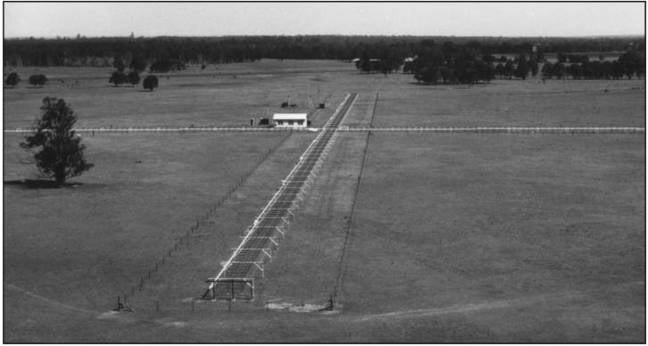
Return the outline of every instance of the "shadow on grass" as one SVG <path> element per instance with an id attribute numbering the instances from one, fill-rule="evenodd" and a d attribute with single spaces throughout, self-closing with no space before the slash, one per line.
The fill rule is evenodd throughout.
<path id="1" fill-rule="evenodd" d="M 82 183 L 75 183 L 67 182 L 60 186 L 56 184 L 56 182 L 52 180 L 40 179 L 23 179 L 21 180 L 12 180 L 4 181 L 4 186 L 14 186 L 25 189 L 46 189 L 69 188 L 74 188 L 79 187 L 83 185 Z"/>

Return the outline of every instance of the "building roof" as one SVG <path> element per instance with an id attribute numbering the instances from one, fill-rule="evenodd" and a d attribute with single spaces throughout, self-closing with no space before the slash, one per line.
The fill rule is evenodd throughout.
<path id="1" fill-rule="evenodd" d="M 273 120 L 306 120 L 307 118 L 307 113 L 275 113 L 273 116 Z"/>

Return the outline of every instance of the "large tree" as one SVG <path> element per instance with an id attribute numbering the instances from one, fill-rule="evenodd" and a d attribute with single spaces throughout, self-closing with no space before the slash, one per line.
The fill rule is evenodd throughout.
<path id="1" fill-rule="evenodd" d="M 72 108 L 68 106 L 64 100 L 53 97 L 45 97 L 41 107 L 42 115 L 36 124 L 32 135 L 25 137 L 25 141 L 20 146 L 28 150 L 39 148 L 42 149 L 34 154 L 35 163 L 39 171 L 44 175 L 55 180 L 57 186 L 62 187 L 68 178 L 78 176 L 95 165 L 84 160 L 85 145 L 81 144 L 81 139 L 72 128 L 77 119 Z"/>

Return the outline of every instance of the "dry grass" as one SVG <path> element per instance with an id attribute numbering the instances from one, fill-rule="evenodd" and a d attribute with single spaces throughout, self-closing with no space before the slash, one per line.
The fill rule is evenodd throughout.
<path id="1" fill-rule="evenodd" d="M 226 65 L 216 70 L 194 70 L 160 75 L 160 87 L 153 92 L 145 92 L 141 88 L 123 87 L 114 87 L 108 84 L 110 69 L 80 69 L 78 73 L 83 77 L 80 87 L 70 88 L 55 81 L 60 77 L 68 83 L 74 80 L 75 68 L 44 69 L 52 81 L 43 88 L 32 88 L 23 83 L 14 89 L 4 89 L 4 128 L 28 128 L 38 116 L 41 100 L 48 95 L 63 98 L 70 103 L 79 117 L 78 127 L 111 127 L 148 126 L 162 127 L 193 126 L 248 126 L 250 118 L 271 117 L 274 112 L 287 111 L 280 108 L 281 103 L 289 100 L 299 106 L 289 111 L 314 111 L 319 102 L 326 100 L 329 107 L 339 104 L 347 91 L 329 82 L 331 72 L 315 73 L 311 70 L 347 69 L 350 64 L 334 62 L 312 62 L 305 67 L 294 67 L 291 62 L 266 61 L 256 64 L 238 64 Z M 313 126 L 321 124 L 316 116 Z M 24 76 L 27 72 L 19 71 Z M 236 75 L 245 72 L 249 74 Z"/>
<path id="2" fill-rule="evenodd" d="M 356 208 L 355 227 L 345 286 L 345 310 L 359 313 L 401 311 L 518 300 L 503 309 L 496 320 L 489 314 L 488 303 L 483 314 L 467 314 L 466 322 L 494 331 L 494 336 L 474 339 L 480 341 L 586 342 L 599 341 L 616 342 L 641 341 L 644 336 L 645 242 L 644 223 L 645 142 L 641 136 L 592 136 L 440 135 L 436 136 L 379 134 L 373 138 Z M 624 333 L 591 332 L 593 327 L 602 325 L 611 330 L 625 329 Z M 386 335 L 374 341 L 398 341 Z"/>
<path id="3" fill-rule="evenodd" d="M 524 81 L 494 81 L 489 85 L 478 85 L 470 87 L 418 85 L 410 82 L 406 76 L 402 76 L 400 88 L 387 88 L 381 91 L 379 106 L 376 113 L 375 127 L 408 126 L 456 127 L 469 126 L 645 126 L 645 89 L 643 80 L 601 81 L 565 81 L 549 80 L 545 84 L 535 79 Z"/>
<path id="4" fill-rule="evenodd" d="M 342 294 L 342 313 L 332 315 L 267 312 L 261 307 L 264 298 L 320 303 L 327 299 L 340 251 L 364 144 L 362 133 L 342 133 L 299 215 L 267 269 L 268 278 L 258 284 L 265 297 L 251 304 L 236 304 L 231 314 L 222 303 L 197 303 L 193 312 L 186 299 L 200 295 L 207 277 L 215 274 L 245 229 L 278 186 L 314 134 L 294 133 L 249 179 L 218 212 L 211 217 L 132 300 L 138 313 L 106 319 L 102 313 L 114 305 L 115 295 L 125 293 L 162 253 L 247 171 L 251 169 L 265 149 L 281 142 L 283 134 L 169 134 L 86 136 L 89 158 L 98 166 L 76 181 L 84 184 L 70 189 L 25 189 L 16 184 L 4 186 L 4 342 L 567 342 L 643 342 L 645 334 L 645 141 L 640 135 L 573 135 L 373 134 L 356 206 Z M 51 85 L 40 90 L 21 87 L 5 91 L 4 127 L 28 127 L 45 95 L 65 97 L 80 116 L 80 126 L 134 126 L 243 125 L 252 113 L 272 112 L 289 95 L 305 101 L 308 95 L 330 95 L 327 109 L 316 116 L 322 124 L 348 91 L 361 93 L 345 124 L 362 127 L 369 122 L 375 91 L 381 92 L 374 126 L 494 126 L 505 125 L 644 126 L 645 100 L 639 82 L 578 82 L 498 81 L 489 86 L 466 88 L 414 85 L 410 75 L 381 76 L 333 71 L 350 65 L 336 62 L 263 62 L 173 73 L 154 94 L 106 86 L 108 70 L 63 69 L 45 74 L 80 79 L 83 88 L 71 89 Z M 17 147 L 20 135 L 6 135 L 3 142 L 5 182 L 33 177 L 33 168 L 22 163 L 26 154 Z"/>
<path id="5" fill-rule="evenodd" d="M 249 136 L 230 134 L 205 135 L 193 134 L 189 135 L 106 135 L 86 138 L 89 159 L 97 166 L 74 182 L 83 183 L 80 187 L 61 189 L 27 189 L 19 185 L 4 185 L 4 241 L 5 281 L 71 305 L 100 310 L 112 304 L 114 295 L 125 293 L 131 284 L 181 236 L 244 174 L 249 171 L 267 150 L 282 140 L 283 134 L 256 134 Z M 6 136 L 4 140 L 5 181 L 28 177 L 34 172 L 32 167 L 18 164 L 18 160 L 27 158 L 15 141 L 19 136 Z"/>

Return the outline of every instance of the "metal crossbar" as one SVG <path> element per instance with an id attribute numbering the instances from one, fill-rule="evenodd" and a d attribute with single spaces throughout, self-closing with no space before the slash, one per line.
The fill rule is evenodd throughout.
<path id="1" fill-rule="evenodd" d="M 269 251 L 263 250 L 279 244 L 273 236 L 275 231 L 284 236 L 284 229 L 279 225 L 288 225 L 290 216 L 294 217 L 292 211 L 296 206 L 296 201 L 300 200 L 308 186 L 303 178 L 310 178 L 315 168 L 320 166 L 322 159 L 327 153 L 339 124 L 357 99 L 357 94 L 348 94 L 316 137 L 310 144 L 301 156 L 299 162 L 295 165 L 286 178 L 282 180 L 282 184 L 253 222 L 252 226 L 248 228 L 241 242 L 216 276 L 207 280 L 209 284 L 207 291 L 203 297 L 214 299 L 218 298 L 217 289 L 218 284 L 231 284 L 230 298 L 236 295 L 235 289 L 232 282 L 238 280 L 244 281 L 254 277 L 260 271 L 263 276 L 264 270 L 263 265 L 266 258 L 271 258 Z"/>

